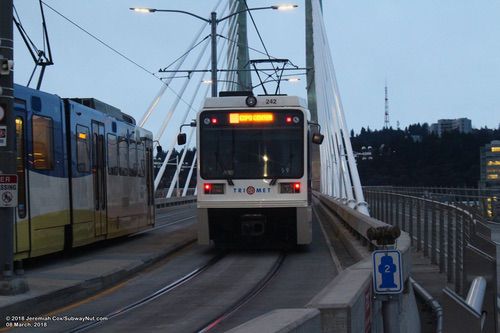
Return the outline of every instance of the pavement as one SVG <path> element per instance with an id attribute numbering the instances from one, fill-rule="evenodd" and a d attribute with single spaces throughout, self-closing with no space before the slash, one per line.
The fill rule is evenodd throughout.
<path id="1" fill-rule="evenodd" d="M 448 286 L 452 286 L 447 284 L 447 278 L 446 273 L 439 273 L 439 265 L 432 264 L 430 258 L 423 256 L 423 251 L 417 252 L 415 248 L 412 248 L 412 270 L 411 274 L 412 278 L 428 292 L 439 304 L 443 305 L 443 294 L 442 289 Z M 436 332 L 436 319 L 430 307 L 425 305 L 417 295 L 417 301 L 419 310 L 421 326 L 421 330 L 423 333 L 432 332 Z"/>
<path id="2" fill-rule="evenodd" d="M 86 298 L 100 291 L 111 287 L 117 283 L 129 278 L 178 250 L 191 244 L 196 241 L 196 227 L 194 217 L 192 221 L 162 228 L 156 230 L 80 248 L 65 254 L 58 254 L 38 260 L 34 260 L 26 265 L 24 278 L 28 285 L 29 291 L 22 294 L 11 296 L 0 296 L 0 333 L 8 320 L 13 321 L 15 317 L 39 315 L 47 314 L 56 309 Z M 180 219 L 173 214 L 172 222 Z"/>

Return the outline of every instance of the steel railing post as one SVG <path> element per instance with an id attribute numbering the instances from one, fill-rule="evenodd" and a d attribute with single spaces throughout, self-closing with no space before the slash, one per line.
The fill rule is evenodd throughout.
<path id="1" fill-rule="evenodd" d="M 400 220 L 400 195 L 395 195 L 396 211 L 395 210 L 396 218 L 395 220 L 396 226 L 400 228 L 401 225 Z"/>
<path id="2" fill-rule="evenodd" d="M 440 273 L 443 273 L 445 269 L 445 252 L 444 241 L 445 237 L 444 222 L 444 213 L 445 213 L 443 208 L 440 204 L 439 209 L 439 252 L 440 250 L 439 257 L 439 265 Z"/>
<path id="3" fill-rule="evenodd" d="M 401 218 L 402 224 L 402 230 L 406 231 L 406 196 L 403 196 L 402 199 L 402 220 Z"/>
<path id="4" fill-rule="evenodd" d="M 416 200 L 416 218 L 417 246 L 417 251 L 421 251 L 422 234 L 421 233 L 421 216 L 420 203 L 421 199 L 419 198 L 417 199 Z"/>
<path id="5" fill-rule="evenodd" d="M 413 222 L 414 224 L 413 211 L 414 201 L 413 197 L 410 197 L 409 200 L 409 222 L 408 229 L 411 242 L 412 246 L 414 244 L 413 231 Z"/>
<path id="6" fill-rule="evenodd" d="M 456 211 L 455 218 L 455 273 L 454 271 L 455 279 L 455 291 L 460 294 L 462 289 L 462 284 L 460 270 L 461 272 L 461 266 L 463 263 L 463 259 L 462 255 L 463 251 L 463 242 L 460 240 L 462 224 L 462 219 L 463 221 L 462 214 L 458 212 L 460 211 Z"/>
<path id="7" fill-rule="evenodd" d="M 423 204 L 423 214 L 424 234 L 424 247 L 423 251 L 424 257 L 428 257 L 429 255 L 429 250 L 428 248 L 429 244 L 428 239 L 429 241 L 429 224 L 428 226 L 429 220 L 429 215 L 427 210 L 428 208 L 427 200 L 424 199 Z"/>
<path id="8" fill-rule="evenodd" d="M 437 264 L 437 211 L 437 207 L 435 202 L 432 202 L 431 205 L 432 209 L 431 222 L 431 263 L 433 264 Z"/>
<path id="9" fill-rule="evenodd" d="M 446 250 L 447 258 L 447 281 L 452 283 L 453 277 L 453 264 L 454 260 L 453 245 L 454 234 L 453 229 L 453 208 L 448 206 L 446 217 L 447 224 L 447 229 L 445 234 L 447 239 L 447 252 Z"/>

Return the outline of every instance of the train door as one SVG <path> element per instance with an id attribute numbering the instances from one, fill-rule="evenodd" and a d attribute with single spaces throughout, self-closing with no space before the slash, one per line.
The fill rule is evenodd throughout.
<path id="1" fill-rule="evenodd" d="M 146 170 L 145 174 L 147 187 L 147 200 L 148 208 L 147 206 L 148 216 L 148 220 L 152 225 L 154 222 L 154 196 L 153 167 L 152 163 L 153 159 L 152 146 L 151 141 L 147 140 L 146 143 Z"/>
<path id="2" fill-rule="evenodd" d="M 106 183 L 106 169 L 105 164 L 106 161 L 104 133 L 104 125 L 101 123 L 93 121 L 92 124 L 92 163 L 93 185 L 94 209 L 94 216 L 95 236 L 100 236 L 106 234 L 106 205 L 107 190 Z"/>
<path id="3" fill-rule="evenodd" d="M 15 253 L 19 254 L 30 250 L 30 224 L 29 220 L 28 179 L 26 160 L 27 143 L 26 136 L 27 131 L 26 126 L 26 103 L 24 100 L 16 99 L 14 106 L 16 132 L 16 162 L 18 181 L 18 205 L 15 216 L 15 226 L 14 230 L 15 234 Z"/>

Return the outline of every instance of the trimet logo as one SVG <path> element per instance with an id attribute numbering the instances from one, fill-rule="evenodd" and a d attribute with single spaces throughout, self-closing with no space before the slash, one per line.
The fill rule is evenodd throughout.
<path id="1" fill-rule="evenodd" d="M 233 191 L 235 193 L 247 193 L 248 195 L 252 195 L 256 193 L 258 194 L 261 193 L 270 193 L 271 189 L 272 188 L 256 188 L 252 186 L 248 186 L 247 188 L 234 188 Z"/>

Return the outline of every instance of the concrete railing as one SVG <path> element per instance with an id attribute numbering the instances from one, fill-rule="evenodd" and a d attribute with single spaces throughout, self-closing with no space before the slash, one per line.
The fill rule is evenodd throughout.
<path id="1" fill-rule="evenodd" d="M 167 207 L 182 205 L 196 202 L 196 196 L 187 196 L 185 197 L 179 197 L 169 198 L 155 199 L 155 205 L 156 209 L 169 208 Z"/>
<path id="2" fill-rule="evenodd" d="M 384 332 L 384 326 L 386 333 L 388 324 L 383 322 L 382 302 L 389 301 L 374 294 L 372 289 L 373 267 L 371 256 L 367 250 L 365 257 L 360 261 L 344 270 L 319 294 L 309 303 L 308 307 L 319 309 L 321 313 L 322 332 Z M 396 247 L 401 253 L 402 257 L 404 289 L 402 296 L 392 296 L 392 300 L 401 297 L 397 302 L 401 304 L 400 310 L 392 313 L 398 318 L 391 318 L 392 324 L 399 325 L 398 332 L 420 332 L 420 325 L 415 297 L 409 279 L 411 268 L 411 243 L 409 235 L 403 232 L 396 241 Z M 388 227 L 389 225 L 373 218 L 363 215 L 332 198 L 322 194 L 316 193 L 321 206 L 325 207 L 338 217 L 342 224 L 371 251 L 377 244 L 368 239 L 367 230 L 373 227 Z M 331 218 L 323 223 L 332 223 Z"/>
<path id="3" fill-rule="evenodd" d="M 319 310 L 320 328 L 311 324 L 315 329 L 307 332 L 327 332 L 354 333 L 363 332 L 382 333 L 387 325 L 382 319 L 382 301 L 387 301 L 381 297 L 374 295 L 372 287 L 372 264 L 370 252 L 377 245 L 367 238 L 367 230 L 372 227 L 383 227 L 388 225 L 380 221 L 359 213 L 330 197 L 315 192 L 316 209 L 322 212 L 322 222 L 336 224 L 335 228 L 346 229 L 359 241 L 357 245 L 352 244 L 351 255 L 355 252 L 358 262 L 342 271 L 338 276 L 306 305 L 311 310 Z M 420 323 L 414 293 L 409 278 L 411 269 L 410 236 L 403 232 L 397 240 L 397 249 L 402 253 L 404 284 L 405 288 L 402 295 L 391 297 L 397 302 L 396 317 L 391 319 L 398 327 L 400 332 L 420 332 Z M 305 326 L 308 320 L 312 320 L 317 324 L 318 316 L 311 316 L 311 312 L 300 313 L 291 322 L 290 317 L 297 313 L 297 309 L 281 309 L 273 315 L 265 314 L 230 331 L 234 333 L 251 332 L 306 332 L 296 328 Z M 276 330 L 260 330 L 272 323 Z M 352 239 L 347 242 L 353 243 L 358 241 Z"/>

